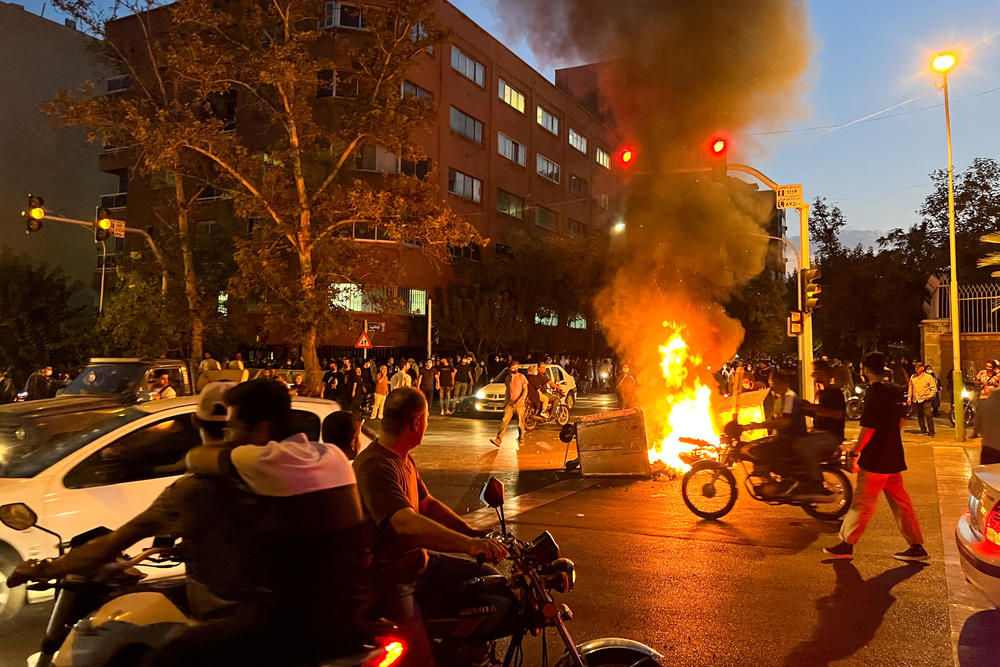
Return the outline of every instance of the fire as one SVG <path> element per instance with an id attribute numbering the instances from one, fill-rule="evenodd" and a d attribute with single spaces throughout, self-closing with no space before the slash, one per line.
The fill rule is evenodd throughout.
<path id="1" fill-rule="evenodd" d="M 659 348 L 661 359 L 660 369 L 662 375 L 664 392 L 656 399 L 655 412 L 646 409 L 646 415 L 666 415 L 662 420 L 654 418 L 650 420 L 654 433 L 650 440 L 657 443 L 648 452 L 650 463 L 659 461 L 670 468 L 683 471 L 690 467 L 680 459 L 679 455 L 692 449 L 691 445 L 679 442 L 680 437 L 695 438 L 714 443 L 719 442 L 719 432 L 716 425 L 712 403 L 712 390 L 702 382 L 696 373 L 703 365 L 701 356 L 690 349 L 683 336 L 684 326 L 664 321 L 664 328 L 670 332 L 667 342 Z"/>

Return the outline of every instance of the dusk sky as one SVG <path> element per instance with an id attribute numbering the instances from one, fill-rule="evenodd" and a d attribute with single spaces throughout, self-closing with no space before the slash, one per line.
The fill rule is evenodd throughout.
<path id="1" fill-rule="evenodd" d="M 918 219 L 915 212 L 930 189 L 929 172 L 946 166 L 945 125 L 942 98 L 929 67 L 930 56 L 938 49 L 957 47 L 961 56 L 950 77 L 955 168 L 960 172 L 976 157 L 1000 158 L 1000 7 L 997 0 L 956 0 L 951 3 L 893 0 L 875 3 L 858 0 L 810 3 L 814 49 L 811 73 L 802 83 L 803 112 L 779 133 L 731 138 L 732 159 L 749 163 L 780 183 L 803 183 L 807 200 L 820 195 L 841 206 L 851 228 L 881 230 L 913 224 Z M 494 35 L 512 45 L 516 53 L 551 80 L 556 66 L 575 65 L 579 62 L 540 63 L 524 40 L 517 41 L 518 27 L 501 23 L 495 0 L 451 0 L 455 5 Z M 40 0 L 25 0 L 26 8 L 37 13 L 43 8 Z M 797 235 L 795 215 L 789 217 L 789 236 Z M 60 21 L 61 17 L 48 8 L 45 15 Z M 789 103 L 797 97 L 789 90 Z"/>

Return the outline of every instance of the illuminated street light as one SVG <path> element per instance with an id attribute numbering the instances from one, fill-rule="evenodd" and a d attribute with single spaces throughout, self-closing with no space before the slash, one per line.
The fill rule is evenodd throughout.
<path id="1" fill-rule="evenodd" d="M 953 54 L 944 53 L 935 57 L 932 62 L 933 69 L 941 73 L 947 137 L 949 234 L 950 248 L 950 315 L 952 335 L 953 370 L 953 394 L 951 398 L 955 420 L 955 440 L 961 442 L 965 440 L 965 424 L 964 407 L 962 395 L 965 385 L 961 367 L 959 305 L 959 286 L 957 274 L 955 216 L 952 147 L 948 85 L 948 73 L 955 64 L 955 58 Z"/>

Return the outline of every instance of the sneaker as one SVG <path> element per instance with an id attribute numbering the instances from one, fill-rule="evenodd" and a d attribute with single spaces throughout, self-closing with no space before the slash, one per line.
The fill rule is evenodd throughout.
<path id="1" fill-rule="evenodd" d="M 902 561 L 914 562 L 923 561 L 929 561 L 929 555 L 921 544 L 915 544 L 910 546 L 907 550 L 893 554 L 895 558 Z"/>
<path id="2" fill-rule="evenodd" d="M 827 547 L 823 550 L 825 554 L 832 558 L 845 559 L 853 559 L 853 545 L 845 542 L 843 542 L 831 547 Z"/>
<path id="3" fill-rule="evenodd" d="M 501 442 L 500 438 L 495 438 L 490 440 L 490 442 L 498 448 L 501 446 Z"/>

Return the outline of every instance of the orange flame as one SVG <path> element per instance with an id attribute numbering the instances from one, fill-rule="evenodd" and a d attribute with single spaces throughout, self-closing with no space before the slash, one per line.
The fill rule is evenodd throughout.
<path id="1" fill-rule="evenodd" d="M 656 414 L 646 410 L 647 415 L 665 415 L 662 419 L 651 419 L 653 431 L 651 442 L 659 444 L 650 448 L 648 454 L 650 462 L 660 461 L 669 468 L 682 471 L 691 467 L 680 459 L 679 455 L 693 449 L 692 445 L 680 442 L 679 437 L 695 438 L 714 443 L 720 441 L 711 400 L 713 391 L 701 381 L 697 373 L 702 367 L 702 357 L 690 349 L 683 336 L 685 326 L 664 321 L 663 326 L 671 333 L 666 343 L 660 347 L 661 359 L 661 370 L 664 390 L 655 403 Z"/>

